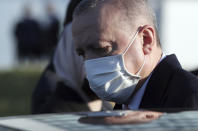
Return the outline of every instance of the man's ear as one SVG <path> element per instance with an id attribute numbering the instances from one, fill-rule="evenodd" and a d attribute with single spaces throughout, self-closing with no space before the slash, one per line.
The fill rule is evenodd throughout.
<path id="1" fill-rule="evenodd" d="M 154 45 L 155 33 L 155 29 L 151 26 L 146 25 L 144 26 L 143 26 L 140 32 L 142 37 L 143 45 L 143 51 L 145 55 L 147 55 L 151 53 Z"/>

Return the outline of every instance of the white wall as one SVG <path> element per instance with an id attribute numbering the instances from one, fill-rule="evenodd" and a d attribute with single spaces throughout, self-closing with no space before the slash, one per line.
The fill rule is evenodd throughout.
<path id="1" fill-rule="evenodd" d="M 161 32 L 162 30 L 162 42 L 165 53 L 169 54 L 174 53 L 176 54 L 182 65 L 185 69 L 190 70 L 197 68 L 198 68 L 198 31 L 198 0 L 163 0 L 162 7 L 163 11 L 162 16 Z"/>
<path id="2" fill-rule="evenodd" d="M 31 2 L 33 7 L 34 15 L 36 18 L 40 19 L 44 18 L 44 5 L 47 0 L 0 0 L 0 18 L 1 16 L 0 25 L 0 69 L 9 69 L 15 66 L 17 62 L 16 57 L 16 50 L 15 46 L 16 44 L 14 40 L 13 34 L 13 30 L 14 26 L 19 19 L 22 15 L 23 14 L 23 10 L 22 10 L 24 6 L 27 2 Z M 57 13 L 62 20 L 65 14 L 66 6 L 68 4 L 69 0 L 51 0 L 56 9 Z"/>

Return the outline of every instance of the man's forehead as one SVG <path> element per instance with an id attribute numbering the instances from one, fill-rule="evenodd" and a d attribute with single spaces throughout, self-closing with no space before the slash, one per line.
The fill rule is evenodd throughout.
<path id="1" fill-rule="evenodd" d="M 84 0 L 80 2 L 76 8 L 74 12 L 75 17 L 76 15 L 80 15 L 86 13 L 90 11 L 101 9 L 101 7 L 107 6 L 110 5 L 112 6 L 116 4 L 112 4 L 116 2 L 118 0 Z"/>
<path id="2" fill-rule="evenodd" d="M 83 30 L 81 32 L 90 28 L 94 28 L 96 31 L 100 31 L 104 30 L 108 28 L 115 28 L 116 25 L 120 25 L 120 20 L 123 14 L 120 11 L 108 4 L 104 5 L 106 6 L 99 6 L 95 8 L 92 10 L 90 10 L 87 12 L 78 16 L 75 16 L 73 22 L 73 26 L 74 32 L 72 33 L 75 33 L 76 29 L 79 32 L 79 30 Z"/>

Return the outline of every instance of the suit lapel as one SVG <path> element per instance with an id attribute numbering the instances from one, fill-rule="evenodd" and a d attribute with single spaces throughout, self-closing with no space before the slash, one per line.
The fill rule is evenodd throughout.
<path id="1" fill-rule="evenodd" d="M 177 59 L 175 55 L 169 55 L 171 56 L 166 56 L 166 58 L 160 62 L 154 70 L 146 88 L 145 92 L 140 105 L 140 108 L 162 108 L 163 104 L 164 101 L 167 93 L 168 92 L 169 82 L 173 75 L 175 71 L 175 69 L 180 68 L 181 68 L 181 66 Z"/>

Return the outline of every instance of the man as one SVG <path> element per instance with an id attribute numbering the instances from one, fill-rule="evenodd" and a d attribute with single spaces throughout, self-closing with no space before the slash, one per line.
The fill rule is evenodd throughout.
<path id="1" fill-rule="evenodd" d="M 73 30 L 73 40 L 77 51 L 79 55 L 83 55 L 85 60 L 85 67 L 88 80 L 91 88 L 100 98 L 109 101 L 117 102 L 115 109 L 132 109 L 136 110 L 141 109 L 153 109 L 163 111 L 175 111 L 197 109 L 198 105 L 196 101 L 198 97 L 198 81 L 196 77 L 190 73 L 182 69 L 175 55 L 164 55 L 162 50 L 156 28 L 155 15 L 145 0 L 83 0 L 74 11 Z"/>

